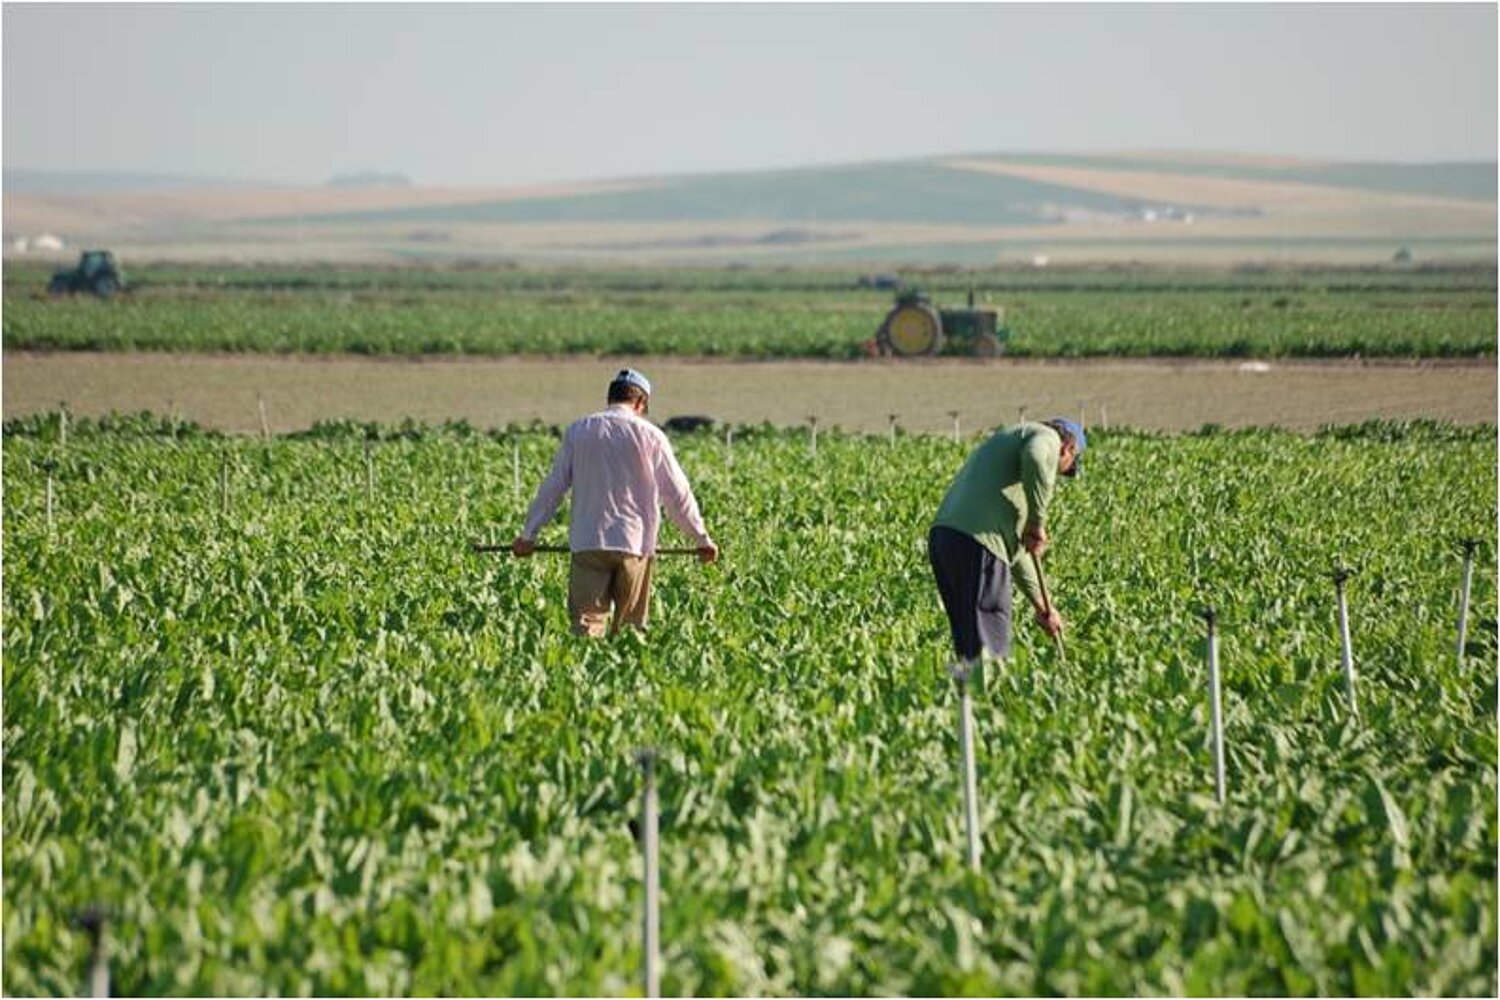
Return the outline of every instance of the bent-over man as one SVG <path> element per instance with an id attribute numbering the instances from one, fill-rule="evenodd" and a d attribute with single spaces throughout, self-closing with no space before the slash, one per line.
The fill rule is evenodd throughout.
<path id="1" fill-rule="evenodd" d="M 568 591 L 568 615 L 573 633 L 603 637 L 612 608 L 611 635 L 623 625 L 645 628 L 649 613 L 652 561 L 656 550 L 661 507 L 696 547 L 701 562 L 713 563 L 719 551 L 707 532 L 691 488 L 665 433 L 646 419 L 652 385 L 640 372 L 625 368 L 608 384 L 606 409 L 576 421 L 567 430 L 548 477 L 541 484 L 511 550 L 518 558 L 532 556 L 539 531 L 553 517 L 566 491 L 573 489 L 569 535 L 571 563 Z"/>
<path id="2" fill-rule="evenodd" d="M 984 652 L 1001 659 L 1009 655 L 1011 640 L 1011 577 L 1031 602 L 1039 625 L 1050 635 L 1058 635 L 1064 623 L 1055 608 L 1044 607 L 1033 560 L 1047 548 L 1046 516 L 1058 474 L 1074 476 L 1087 441 L 1082 426 L 1069 420 L 1055 419 L 1040 423 L 1027 422 L 995 432 L 970 455 L 948 489 L 929 532 L 928 553 L 951 632 L 955 653 L 964 662 L 978 661 Z"/>

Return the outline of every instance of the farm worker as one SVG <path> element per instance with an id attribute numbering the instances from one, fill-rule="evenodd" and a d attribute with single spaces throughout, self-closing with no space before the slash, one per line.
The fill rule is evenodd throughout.
<path id="1" fill-rule="evenodd" d="M 1034 562 L 1047 548 L 1046 517 L 1058 474 L 1075 476 L 1087 442 L 1083 428 L 1072 420 L 1054 419 L 1042 423 L 1026 422 L 995 432 L 970 455 L 947 490 L 928 535 L 928 553 L 950 628 L 955 652 L 964 662 L 978 662 L 983 652 L 1002 659 L 1009 654 L 1011 639 L 1011 575 L 1033 606 L 1038 624 L 1050 635 L 1060 634 L 1063 623 L 1055 608 L 1044 607 Z"/>
<path id="2" fill-rule="evenodd" d="M 716 562 L 718 550 L 707 531 L 689 483 L 664 432 L 646 419 L 652 389 L 645 375 L 627 368 L 615 375 L 607 388 L 607 408 L 570 424 L 552 467 L 530 506 L 522 529 L 511 545 L 518 558 L 533 555 L 539 530 L 552 518 L 569 487 L 573 492 L 569 537 L 571 561 L 567 604 L 571 630 L 577 635 L 603 636 L 612 607 L 611 635 L 625 625 L 644 629 L 648 619 L 652 561 L 657 545 L 660 507 L 664 506 L 673 523 L 693 541 L 702 563 Z"/>

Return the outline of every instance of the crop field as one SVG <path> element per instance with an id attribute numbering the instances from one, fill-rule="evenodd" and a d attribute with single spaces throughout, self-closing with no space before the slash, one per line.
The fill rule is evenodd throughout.
<path id="1" fill-rule="evenodd" d="M 280 270 L 272 268 L 162 267 L 126 271 L 136 290 L 116 301 L 52 300 L 44 293 L 46 272 L 23 266 L 6 268 L 2 343 L 6 349 L 292 352 L 389 355 L 620 354 L 857 358 L 891 305 L 890 292 L 857 289 L 855 272 L 778 270 L 590 271 L 489 268 Z M 1496 320 L 1496 271 L 1487 267 L 1423 271 L 1339 269 L 1283 272 L 1064 271 L 935 271 L 903 275 L 943 305 L 962 306 L 972 287 L 979 303 L 1003 307 L 1012 334 L 1006 351 L 1019 357 L 1494 357 Z"/>
<path id="2" fill-rule="evenodd" d="M 471 554 L 468 539 L 509 540 L 557 442 L 547 429 L 334 425 L 271 440 L 226 438 L 153 416 L 77 422 L 62 441 L 56 413 L 6 422 L 4 444 L 4 993 L 61 995 L 78 989 L 88 944 L 69 919 L 90 904 L 107 911 L 115 992 L 123 994 L 631 994 L 641 989 L 641 857 L 630 828 L 642 791 L 634 748 L 660 749 L 662 991 L 687 994 L 1494 994 L 1497 986 L 1495 427 L 1375 423 L 1316 434 L 1092 432 L 1084 477 L 1063 484 L 1053 506 L 1048 581 L 1068 626 L 1065 660 L 1025 621 L 1015 653 L 974 691 L 982 867 L 966 866 L 955 687 L 945 674 L 946 629 L 922 548 L 929 516 L 973 440 L 828 434 L 757 429 L 676 441 L 724 560 L 713 568 L 662 558 L 651 631 L 591 644 L 565 634 L 562 561 Z M 1214 798 L 1202 605 L 1219 611 L 1228 797 Z M 1346 703 L 1330 570 L 1347 565 L 1358 711 Z M 1466 647 L 1456 650 L 1461 536 L 1481 536 Z"/>

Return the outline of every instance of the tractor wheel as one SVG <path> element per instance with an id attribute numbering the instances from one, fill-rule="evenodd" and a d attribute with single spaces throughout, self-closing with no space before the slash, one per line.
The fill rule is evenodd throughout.
<path id="1" fill-rule="evenodd" d="M 104 276 L 95 281 L 93 290 L 96 295 L 102 298 L 111 298 L 118 290 L 118 283 L 115 278 L 108 276 Z"/>
<path id="2" fill-rule="evenodd" d="M 66 294 L 71 290 L 68 282 L 64 276 L 57 275 L 50 280 L 48 288 L 49 293 L 54 296 L 60 296 Z"/>
<path id="3" fill-rule="evenodd" d="M 984 358 L 993 358 L 1001 356 L 1004 347 L 995 335 L 987 333 L 980 333 L 975 337 L 972 347 L 973 356 Z"/>
<path id="4" fill-rule="evenodd" d="M 943 344 L 942 322 L 939 313 L 928 304 L 916 302 L 909 302 L 897 306 L 888 314 L 881 329 L 879 340 L 895 355 L 905 357 L 938 354 Z"/>

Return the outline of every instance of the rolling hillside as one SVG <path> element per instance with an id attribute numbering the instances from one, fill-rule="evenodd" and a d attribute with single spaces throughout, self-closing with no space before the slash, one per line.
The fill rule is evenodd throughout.
<path id="1" fill-rule="evenodd" d="M 1008 261 L 1153 260 L 1220 262 L 1262 260 L 1385 262 L 1403 248 L 1414 260 L 1493 260 L 1496 240 L 1496 164 L 1319 163 L 1266 157 L 1139 153 L 1104 156 L 978 155 L 787 170 L 619 180 L 595 184 L 521 188 L 305 188 L 155 184 L 126 192 L 91 183 L 52 190 L 34 174 L 4 194 L 6 242 L 51 231 L 72 243 L 107 243 L 139 257 L 368 260 L 479 259 L 753 263 L 888 262 L 984 264 Z"/>

